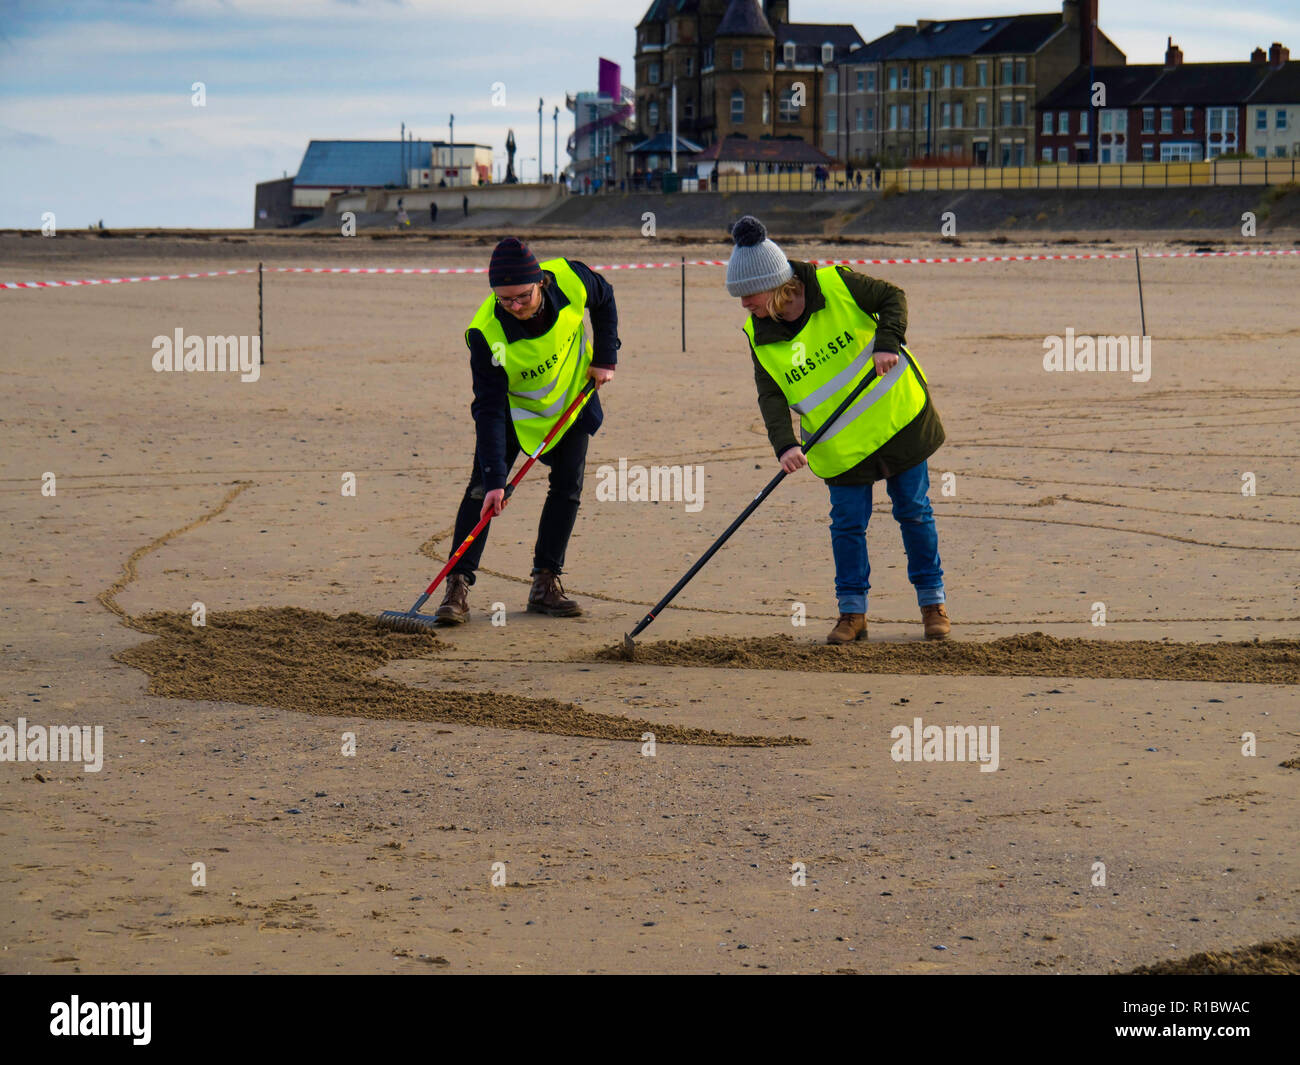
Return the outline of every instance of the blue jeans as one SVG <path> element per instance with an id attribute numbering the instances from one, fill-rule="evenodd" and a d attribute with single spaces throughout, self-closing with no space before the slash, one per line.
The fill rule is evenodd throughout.
<path id="1" fill-rule="evenodd" d="M 893 514 L 900 526 L 903 544 L 908 560 L 908 576 L 917 592 L 918 604 L 922 606 L 945 602 L 936 528 L 928 495 L 928 463 L 922 462 L 907 471 L 886 479 L 886 488 L 893 505 Z M 828 485 L 831 500 L 830 523 L 837 600 L 841 613 L 866 613 L 870 569 L 866 541 L 866 532 L 872 509 L 872 485 L 848 486 Z"/>

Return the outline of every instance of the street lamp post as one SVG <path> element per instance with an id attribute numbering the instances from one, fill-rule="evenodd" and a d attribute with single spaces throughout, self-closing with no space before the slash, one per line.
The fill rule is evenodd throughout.
<path id="1" fill-rule="evenodd" d="M 558 183 L 558 120 L 559 108 L 556 104 L 553 114 L 554 139 L 553 152 L 553 182 Z"/>

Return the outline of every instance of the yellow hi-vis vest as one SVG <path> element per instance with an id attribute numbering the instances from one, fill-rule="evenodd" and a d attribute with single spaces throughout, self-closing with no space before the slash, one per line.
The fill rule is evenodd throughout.
<path id="1" fill-rule="evenodd" d="M 584 386 L 594 350 L 585 335 L 584 311 L 587 299 L 586 286 L 563 258 L 541 262 L 541 268 L 551 272 L 568 303 L 558 309 L 556 322 L 549 331 L 536 339 L 524 338 L 509 343 L 495 313 L 496 295 L 491 295 L 480 307 L 469 326 L 484 335 L 496 363 L 502 366 L 508 377 L 508 400 L 513 427 L 524 453 L 534 452 Z M 564 436 L 562 432 L 545 450 L 549 451 Z"/>
<path id="2" fill-rule="evenodd" d="M 790 407 L 801 415 L 801 442 L 806 443 L 872 368 L 877 320 L 860 308 L 834 265 L 816 270 L 817 282 L 825 299 L 825 306 L 811 315 L 802 330 L 791 340 L 755 345 L 752 315 L 743 326 L 758 360 L 781 389 Z M 844 473 L 878 450 L 922 412 L 927 400 L 926 380 L 919 365 L 904 346 L 893 370 L 870 384 L 806 454 L 812 473 L 824 479 Z"/>

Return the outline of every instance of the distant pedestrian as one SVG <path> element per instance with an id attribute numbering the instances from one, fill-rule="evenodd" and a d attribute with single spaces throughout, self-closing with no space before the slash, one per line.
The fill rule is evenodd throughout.
<path id="1" fill-rule="evenodd" d="M 463 213 L 465 217 L 469 217 L 469 203 L 467 194 L 464 194 L 462 200 Z"/>
<path id="2" fill-rule="evenodd" d="M 878 160 L 874 166 L 874 175 L 875 187 L 879 189 L 882 183 L 883 169 L 881 164 Z"/>
<path id="3" fill-rule="evenodd" d="M 436 202 L 430 201 L 430 220 L 432 224 L 437 222 L 438 207 Z"/>
<path id="4" fill-rule="evenodd" d="M 411 223 L 408 215 L 404 208 L 399 206 L 396 215 L 396 223 L 398 227 L 409 227 Z"/>

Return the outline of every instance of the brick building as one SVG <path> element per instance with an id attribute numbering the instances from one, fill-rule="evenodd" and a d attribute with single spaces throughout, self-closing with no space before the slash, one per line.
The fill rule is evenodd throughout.
<path id="1" fill-rule="evenodd" d="M 638 136 L 646 138 L 672 129 L 672 89 L 676 87 L 678 135 L 706 147 L 727 137 L 797 137 L 815 146 L 823 120 L 823 71 L 844 61 L 863 41 L 851 25 L 791 23 L 788 0 L 654 0 L 636 28 L 636 119 Z"/>
<path id="2" fill-rule="evenodd" d="M 1181 49 L 1169 39 L 1164 64 L 1080 67 L 1039 103 L 1038 158 L 1045 162 L 1196 162 L 1246 152 L 1250 133 L 1266 134 L 1257 144 L 1272 156 L 1280 143 L 1288 156 L 1300 134 L 1284 127 L 1300 118 L 1300 97 L 1296 93 L 1298 79 L 1286 49 L 1276 43 L 1269 55 L 1258 49 L 1250 62 L 1184 63 Z M 1104 98 L 1092 87 L 1099 84 Z M 1096 158 L 1090 152 L 1095 140 Z"/>

